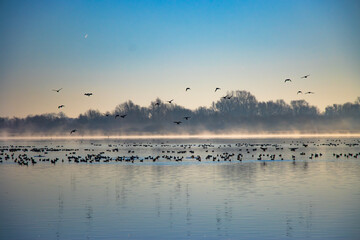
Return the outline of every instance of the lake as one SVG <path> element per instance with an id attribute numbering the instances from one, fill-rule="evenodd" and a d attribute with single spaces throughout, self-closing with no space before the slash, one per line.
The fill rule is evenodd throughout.
<path id="1" fill-rule="evenodd" d="M 360 239 L 360 138 L 309 138 L 233 139 L 92 139 L 0 140 L 0 239 Z"/>

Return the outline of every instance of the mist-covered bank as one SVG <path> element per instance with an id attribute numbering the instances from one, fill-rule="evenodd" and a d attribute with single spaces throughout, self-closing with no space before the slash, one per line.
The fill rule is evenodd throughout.
<path id="1" fill-rule="evenodd" d="M 201 107 L 194 111 L 178 105 L 157 99 L 147 107 L 142 107 L 130 101 L 120 104 L 111 112 L 102 113 L 97 110 L 89 110 L 75 118 L 69 118 L 63 113 L 53 113 L 31 116 L 24 118 L 0 118 L 0 136 L 68 136 L 73 129 L 77 129 L 74 135 L 86 136 L 93 135 L 115 136 L 130 135 L 192 135 L 211 134 L 215 135 L 234 134 L 285 134 L 300 133 L 305 134 L 360 133 L 360 96 L 354 103 L 334 104 L 326 108 L 324 112 L 320 112 L 317 107 L 309 105 L 305 100 L 295 100 L 288 104 L 283 100 L 260 102 L 250 93 L 245 91 L 233 91 L 212 104 L 211 108 Z M 185 117 L 190 117 L 186 121 Z M 182 122 L 178 124 L 174 122 Z"/>

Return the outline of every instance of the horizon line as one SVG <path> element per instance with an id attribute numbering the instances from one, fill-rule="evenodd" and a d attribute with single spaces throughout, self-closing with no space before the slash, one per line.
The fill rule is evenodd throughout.
<path id="1" fill-rule="evenodd" d="M 334 137 L 351 138 L 355 138 L 360 137 L 360 133 L 339 133 L 309 134 L 303 133 L 288 134 L 283 134 L 226 134 L 198 135 L 200 134 L 194 135 L 137 135 L 115 136 L 117 135 L 107 136 L 103 135 L 95 136 L 88 135 L 82 136 L 0 136 L 0 141 L 11 140 L 60 140 L 64 139 L 79 140 L 90 140 L 113 139 L 152 139 L 260 139 L 283 138 L 319 138 Z"/>

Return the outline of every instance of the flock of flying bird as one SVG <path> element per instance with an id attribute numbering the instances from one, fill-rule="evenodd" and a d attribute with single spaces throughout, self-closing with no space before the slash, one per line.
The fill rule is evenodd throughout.
<path id="1" fill-rule="evenodd" d="M 308 78 L 310 75 L 309 73 L 308 75 L 306 75 L 300 78 L 304 79 Z M 288 78 L 289 79 L 285 79 L 284 81 L 285 83 L 288 82 L 292 82 L 292 80 Z M 309 92 L 305 92 L 305 94 L 314 94 L 314 92 L 308 91 Z M 297 93 L 298 94 L 302 94 L 303 93 L 300 89 Z"/>
<path id="2" fill-rule="evenodd" d="M 119 115 L 121 114 L 116 114 L 115 117 L 115 119 L 119 117 L 124 118 L 128 115 L 127 114 Z M 88 97 L 89 97 L 93 95 L 93 93 L 89 92 L 84 93 L 84 95 Z M 231 99 L 233 96 L 228 95 L 221 97 L 224 99 Z M 59 88 L 61 89 L 53 89 L 51 90 L 58 93 L 64 88 Z M 288 78 L 284 80 L 285 83 L 290 82 L 292 82 L 293 81 L 289 78 Z M 174 121 L 173 123 L 179 125 L 183 122 L 181 121 Z M 311 75 L 309 74 L 302 77 L 300 78 L 305 79 L 307 78 Z M 170 99 L 172 100 L 166 101 L 171 105 L 174 100 L 175 99 Z M 188 120 L 192 117 L 188 116 L 182 117 L 186 120 Z M 74 129 L 69 133 L 71 134 L 75 133 L 77 130 L 78 129 Z M 188 87 L 184 89 L 186 92 L 192 89 L 189 87 Z M 64 105 L 60 105 L 59 104 L 58 109 L 60 109 L 66 106 Z M 216 92 L 222 88 L 216 87 L 214 91 L 215 92 Z M 314 92 L 308 91 L 309 92 L 305 92 L 305 94 L 314 94 Z M 158 106 L 160 106 L 161 103 L 157 102 L 153 105 Z M 297 93 L 297 94 L 301 94 L 303 93 L 300 89 Z M 106 116 L 110 116 L 110 114 L 108 113 L 104 115 Z"/>

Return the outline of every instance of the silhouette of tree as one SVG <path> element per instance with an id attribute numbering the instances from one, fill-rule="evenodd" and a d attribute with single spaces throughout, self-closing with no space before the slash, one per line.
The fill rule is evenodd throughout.
<path id="1" fill-rule="evenodd" d="M 63 112 L 38 115 L 30 115 L 24 118 L 0 118 L 0 132 L 16 135 L 25 134 L 62 134 L 67 133 L 72 129 L 79 129 L 80 133 L 99 134 L 153 134 L 200 133 L 204 131 L 208 132 L 221 133 L 236 131 L 256 132 L 261 131 L 285 131 L 330 132 L 343 131 L 360 132 L 360 96 L 353 103 L 335 104 L 327 107 L 322 114 L 318 109 L 304 100 L 294 100 L 288 104 L 283 100 L 258 102 L 256 98 L 248 91 L 232 91 L 227 93 L 227 97 L 221 98 L 217 101 L 212 103 L 211 107 L 200 107 L 193 111 L 176 104 L 169 104 L 157 97 L 148 107 L 142 107 L 129 100 L 116 106 L 112 112 L 107 112 L 108 116 L 97 110 L 90 109 L 76 118 L 68 118 Z M 182 121 L 181 125 L 174 126 L 174 121 Z M 184 116 L 190 116 L 190 120 L 185 120 Z M 115 118 L 116 115 L 125 116 Z"/>

